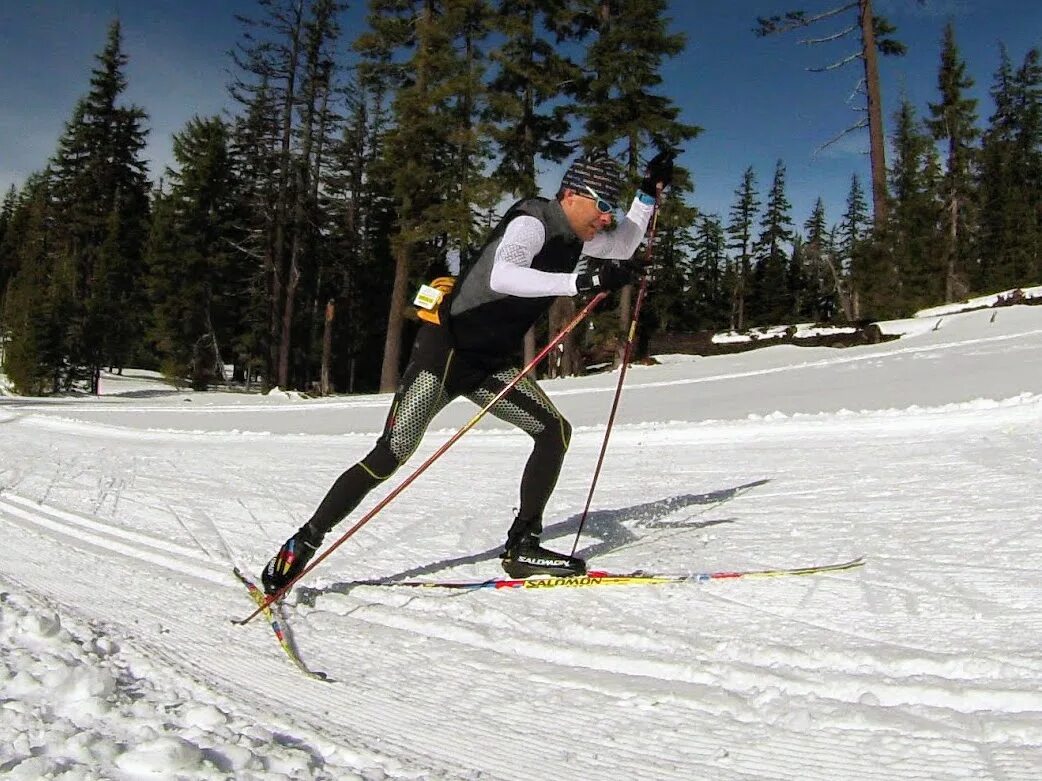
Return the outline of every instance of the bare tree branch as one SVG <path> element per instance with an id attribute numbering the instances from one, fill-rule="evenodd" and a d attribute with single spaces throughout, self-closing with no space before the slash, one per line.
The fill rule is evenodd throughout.
<path id="1" fill-rule="evenodd" d="M 802 11 L 788 12 L 784 16 L 758 17 L 757 21 L 759 26 L 755 33 L 761 37 L 772 34 L 781 33 L 805 27 L 822 20 L 841 14 L 858 6 L 858 0 L 853 1 L 841 7 L 834 8 L 823 12 L 815 16 L 809 17 Z"/>
<path id="2" fill-rule="evenodd" d="M 808 68 L 807 70 L 811 72 L 825 72 L 837 69 L 846 65 L 855 60 L 862 59 L 863 56 L 861 52 L 855 52 L 841 60 L 835 62 L 827 66 L 816 68 Z"/>
<path id="3" fill-rule="evenodd" d="M 828 36 L 814 39 L 805 39 L 798 42 L 799 44 L 807 45 L 831 42 L 845 37 L 859 28 L 859 24 L 853 24 L 838 32 Z"/>
<path id="4" fill-rule="evenodd" d="M 824 151 L 829 147 L 840 141 L 844 137 L 856 131 L 866 128 L 868 124 L 867 118 L 847 128 L 837 135 L 816 149 L 813 153 L 816 155 Z"/>
<path id="5" fill-rule="evenodd" d="M 841 14 L 858 6 L 858 0 L 853 0 L 843 6 L 824 11 L 815 16 L 807 17 L 805 21 L 807 25 Z"/>
<path id="6" fill-rule="evenodd" d="M 858 94 L 862 95 L 866 94 L 865 88 L 865 79 L 863 76 L 857 83 L 852 90 L 846 101 L 848 104 L 852 102 Z M 857 107 L 856 110 L 862 113 L 867 113 L 867 108 L 863 106 L 861 107 Z"/>
<path id="7" fill-rule="evenodd" d="M 237 243 L 226 237 L 224 237 L 224 241 L 230 245 L 235 249 L 241 252 L 247 256 L 257 260 L 262 260 L 262 254 L 251 250 Z"/>

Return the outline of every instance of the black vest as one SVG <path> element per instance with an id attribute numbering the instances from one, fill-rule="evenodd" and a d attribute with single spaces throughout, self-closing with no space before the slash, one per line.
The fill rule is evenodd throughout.
<path id="1" fill-rule="evenodd" d="M 546 272 L 569 273 L 575 271 L 584 243 L 573 231 L 559 201 L 540 198 L 521 200 L 510 208 L 478 255 L 477 259 L 458 284 L 453 295 L 449 325 L 456 348 L 469 360 L 491 368 L 508 365 L 521 346 L 524 334 L 551 305 L 556 296 L 529 298 L 506 295 L 492 290 L 489 281 L 496 250 L 509 223 L 521 214 L 535 217 L 543 224 L 545 235 L 544 245 L 531 262 L 531 268 Z"/>

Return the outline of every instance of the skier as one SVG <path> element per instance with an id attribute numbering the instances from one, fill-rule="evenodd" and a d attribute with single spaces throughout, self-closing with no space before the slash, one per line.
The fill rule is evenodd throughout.
<path id="1" fill-rule="evenodd" d="M 471 267 L 441 305 L 451 302 L 448 318 L 439 315 L 440 324 L 423 323 L 399 384 L 381 436 L 372 450 L 336 480 L 312 516 L 277 552 L 261 574 L 265 592 L 273 595 L 295 580 L 317 551 L 325 535 L 347 516 L 372 489 L 388 478 L 413 454 L 433 417 L 454 398 L 464 396 L 483 408 L 518 374 L 512 359 L 527 330 L 557 297 L 616 290 L 640 277 L 638 265 L 630 260 L 644 236 L 657 193 L 672 181 L 673 155 L 664 151 L 651 160 L 629 211 L 613 230 L 609 230 L 624 181 L 619 164 L 604 155 L 580 158 L 566 171 L 555 199 L 535 198 L 521 200 L 508 210 Z M 505 572 L 520 579 L 535 574 L 566 576 L 586 573 L 584 559 L 547 550 L 540 545 L 543 510 L 556 483 L 571 434 L 571 426 L 533 379 L 526 376 L 488 411 L 531 435 L 534 445 L 521 479 L 519 511 L 509 530 L 501 559 Z M 602 260 L 579 266 L 582 254 Z"/>

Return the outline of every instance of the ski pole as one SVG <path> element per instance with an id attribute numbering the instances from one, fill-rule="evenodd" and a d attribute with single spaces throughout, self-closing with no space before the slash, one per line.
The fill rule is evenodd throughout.
<path id="1" fill-rule="evenodd" d="M 607 292 L 598 292 L 570 322 L 566 324 L 546 346 L 469 421 L 394 489 L 294 578 L 279 590 L 265 599 L 252 614 L 243 619 L 232 621 L 237 624 L 246 624 L 272 604 L 280 599 L 299 581 L 374 517 L 439 458 L 468 431 L 476 425 L 494 405 L 498 402 L 538 365 L 541 360 L 555 347 L 607 296 Z"/>
<path id="2" fill-rule="evenodd" d="M 598 459 L 584 509 L 580 519 L 571 554 L 575 555 L 583 528 L 590 509 L 616 415 L 635 337 L 639 317 L 647 289 L 652 250 L 656 232 L 659 209 L 659 195 L 657 193 L 645 258 L 645 264 L 623 353 L 621 370 Z"/>

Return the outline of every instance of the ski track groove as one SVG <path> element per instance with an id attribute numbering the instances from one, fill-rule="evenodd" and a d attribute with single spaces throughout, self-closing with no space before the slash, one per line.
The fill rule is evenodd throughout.
<path id="1" fill-rule="evenodd" d="M 823 655 L 828 664 L 801 654 L 800 664 L 792 661 L 782 670 L 765 670 L 754 662 L 701 659 L 702 673 L 691 670 L 691 659 L 679 664 L 639 655 L 616 644 L 607 654 L 598 643 L 569 647 L 567 652 L 536 640 L 516 641 L 508 651 L 485 637 L 480 622 L 470 622 L 463 633 L 461 618 L 450 628 L 442 621 L 425 622 L 422 617 L 402 615 L 408 603 L 390 605 L 356 604 L 347 612 L 353 617 L 497 653 L 516 654 L 569 669 L 593 669 L 627 679 L 627 669 L 644 667 L 648 677 L 658 682 L 724 687 L 737 694 L 749 694 L 760 687 L 776 685 L 790 693 L 808 696 L 821 696 L 821 678 L 828 678 L 828 697 L 847 702 L 857 702 L 867 690 L 887 704 L 904 706 L 920 702 L 922 692 L 934 690 L 940 699 L 929 706 L 971 711 L 982 710 L 1001 702 L 1006 709 L 1042 712 L 1042 696 L 1014 689 L 991 691 L 966 686 L 961 698 L 950 697 L 940 683 L 929 685 L 929 679 L 946 680 L 953 673 L 949 668 L 960 661 L 919 659 L 908 670 L 894 669 L 909 666 L 908 662 L 887 668 L 873 655 L 873 668 L 866 673 L 856 669 L 868 654 L 849 662 L 850 669 L 841 669 L 846 660 L 831 653 Z M 875 683 L 871 676 L 884 672 L 888 679 Z M 823 632 L 833 630 L 818 626 Z"/>
<path id="2" fill-rule="evenodd" d="M 470 735 L 476 745 L 487 745 L 505 732 L 517 732 L 519 728 L 518 716 L 524 719 L 524 739 L 509 756 L 495 757 L 495 764 L 505 778 L 531 760 L 531 747 L 552 734 L 558 717 L 587 723 L 590 730 L 587 734 L 594 735 L 608 723 L 618 722 L 602 711 L 594 715 L 578 710 L 572 713 L 541 716 L 527 708 L 516 713 L 503 705 L 503 690 L 482 695 L 488 706 L 481 711 L 487 715 Z M 457 686 L 466 687 L 467 670 L 479 669 L 488 672 L 503 671 L 503 666 L 498 654 L 491 654 L 485 649 L 471 647 L 465 664 L 459 665 L 458 652 L 431 651 L 424 643 L 416 644 L 416 633 L 408 629 L 377 622 L 365 636 L 369 637 L 375 629 L 378 637 L 374 642 L 378 648 L 392 642 L 399 650 L 404 668 L 434 668 L 437 677 L 443 680 L 445 672 L 459 666 Z M 683 778 L 651 758 L 639 747 L 622 751 L 617 746 L 612 748 L 613 758 L 626 756 L 630 765 L 623 770 L 625 777 Z M 423 713 L 438 713 L 443 717 L 465 717 L 473 706 L 465 704 L 466 711 L 460 712 L 452 701 L 446 702 L 434 688 L 422 686 L 410 689 L 408 700 Z M 512 692 L 517 701 L 522 701 L 525 696 L 536 697 L 547 680 L 555 687 L 561 683 L 557 676 L 540 668 L 535 670 L 526 664 L 522 676 L 529 684 L 524 691 Z M 329 611 L 318 610 L 297 619 L 310 624 L 315 620 L 315 613 L 329 615 Z M 355 607 L 337 618 L 360 618 Z M 701 740 L 696 732 L 683 736 L 686 742 Z M 420 654 L 409 650 L 411 645 L 422 645 Z M 421 640 L 434 639 L 430 634 L 422 634 Z M 474 746 L 458 745 L 459 749 L 472 750 Z M 654 773 L 649 776 L 649 766 L 655 766 Z M 582 746 L 586 751 L 596 746 Z M 566 772 L 565 764 L 558 772 Z M 543 755 L 540 762 L 549 761 Z M 471 692 L 472 697 L 483 693 Z M 448 644 L 459 642 L 449 639 Z"/>
<path id="3" fill-rule="evenodd" d="M 665 741 L 661 735 L 656 736 L 658 753 L 673 756 L 672 751 L 662 751 L 668 746 L 674 746 L 676 751 L 691 754 L 693 746 L 711 758 L 721 741 L 706 741 L 700 737 L 711 724 L 719 732 L 722 726 L 718 714 L 697 708 L 697 697 L 681 700 L 669 687 L 655 696 L 662 699 L 652 705 L 669 712 L 661 714 L 663 720 L 672 717 L 675 723 L 684 725 L 683 729 L 678 728 L 676 741 Z M 735 777 L 752 778 L 789 778 L 785 771 L 806 761 L 803 746 L 787 746 L 780 744 L 775 754 L 780 759 L 779 763 L 757 761 L 752 772 Z M 591 672 L 580 668 L 557 671 L 544 671 L 545 660 L 527 660 L 526 669 L 531 670 L 531 661 L 539 664 L 534 671 L 528 673 L 529 683 L 536 683 L 546 680 L 556 688 L 567 686 L 577 690 L 589 688 L 601 693 L 614 693 L 603 685 L 582 686 L 575 683 L 576 677 Z M 689 775 L 676 775 L 639 747 L 624 752 L 633 764 L 625 771 L 631 775 L 619 776 L 630 778 L 689 778 Z M 837 773 L 852 770 L 847 760 L 840 763 L 829 757 L 829 739 L 820 740 L 821 751 L 806 767 L 807 771 L 835 764 Z M 614 719 L 602 709 L 590 728 L 615 733 L 614 724 L 624 731 L 626 718 Z M 745 719 L 723 727 L 732 737 L 732 745 L 739 745 L 743 731 L 756 722 L 756 715 L 748 712 Z M 647 699 L 646 695 L 627 688 L 614 692 L 622 709 L 633 700 Z M 542 733 L 535 730 L 529 717 L 525 725 L 526 738 L 535 744 Z M 502 718 L 502 709 L 493 701 L 485 712 L 498 723 Z M 510 719 L 501 725 L 492 725 L 490 735 L 498 735 L 502 729 L 516 728 Z M 485 666 L 490 670 L 502 669 L 502 664 L 495 660 L 470 663 Z M 431 654 L 426 652 L 416 660 L 418 664 L 431 664 Z M 358 606 L 349 610 L 345 615 L 358 616 Z M 613 758 L 623 753 L 619 747 L 612 747 Z M 395 627 L 378 624 L 379 629 L 395 631 Z M 397 639 L 392 636 L 380 639 L 380 644 Z M 427 707 L 438 708 L 439 701 L 431 701 Z M 860 771 L 871 770 L 869 765 L 862 765 Z M 523 751 L 517 760 L 523 762 L 525 758 Z M 569 714 L 566 718 L 578 720 L 577 716 Z M 456 658 L 459 654 L 453 653 L 450 658 Z M 801 744 L 806 736 L 800 735 Z M 553 718 L 547 720 L 552 727 Z M 710 693 L 704 687 L 702 693 Z"/>
<path id="4" fill-rule="evenodd" d="M 219 577 L 197 584 L 211 586 L 215 581 L 226 588 L 221 591 L 241 595 L 206 615 L 165 610 L 162 596 L 127 609 L 116 636 L 132 636 L 132 645 L 147 657 L 162 660 L 184 678 L 205 689 L 215 686 L 227 695 L 248 702 L 255 712 L 271 720 L 271 692 L 262 684 L 286 674 L 287 660 L 279 649 L 266 622 L 261 618 L 247 627 L 232 627 L 227 621 L 233 611 L 245 613 L 251 601 L 242 587 L 233 582 L 230 565 L 208 569 Z M 395 719 L 367 719 L 362 743 L 358 732 L 329 728 L 330 684 L 307 680 L 299 691 L 301 676 L 295 671 L 289 673 L 299 704 L 306 703 L 311 717 L 294 721 L 305 721 L 308 729 L 327 740 L 349 745 L 362 752 L 365 745 L 392 745 L 390 756 L 409 758 L 402 760 L 435 772 L 438 768 L 451 778 L 451 755 L 440 758 L 417 751 L 414 745 L 390 741 L 387 736 L 398 731 L 384 728 L 395 725 Z M 68 538 L 88 555 L 101 548 L 147 564 L 164 566 L 148 539 L 138 551 L 120 540 L 139 535 L 121 530 L 93 545 L 80 534 L 78 522 L 90 520 L 75 516 L 64 532 L 55 521 L 27 518 L 25 513 L 11 513 L 8 506 L 0 517 L 34 534 L 57 534 Z M 90 616 L 68 608 L 83 597 L 79 590 L 48 579 L 43 583 L 20 583 L 29 593 L 46 594 L 45 599 L 59 601 L 65 609 L 89 621 Z M 160 633 L 187 637 L 214 645 L 214 654 L 200 654 L 197 647 L 185 651 L 183 643 L 167 644 L 143 638 L 137 624 L 149 621 L 161 627 Z M 184 596 L 198 581 L 186 584 L 182 578 L 172 579 L 184 601 L 206 606 L 206 599 L 186 600 Z M 199 635 L 198 624 L 204 617 L 208 626 L 216 627 L 226 642 Z M 172 575 L 186 575 L 183 557 L 169 558 L 166 564 Z M 369 696 L 373 712 L 379 714 L 383 707 L 379 694 Z M 358 704 L 350 698 L 339 702 L 346 708 L 354 708 Z M 235 677 L 230 681 L 226 673 L 231 666 Z M 234 655 L 227 654 L 228 647 L 237 649 Z M 59 518 L 64 513 L 48 508 Z M 248 645 L 249 653 L 237 650 Z M 114 605 L 111 614 L 121 612 Z M 92 527 L 104 526 L 95 522 Z"/>
<path id="5" fill-rule="evenodd" d="M 828 634 L 843 635 L 853 639 L 874 645 L 889 647 L 901 651 L 912 651 L 923 654 L 945 654 L 944 650 L 926 646 L 907 643 L 897 643 L 882 639 L 877 636 L 856 632 L 850 629 L 832 625 L 819 623 L 791 613 L 784 613 L 779 610 L 773 610 L 761 604 L 751 604 L 721 593 L 713 593 L 712 597 L 732 605 L 737 605 L 747 610 L 761 612 L 774 618 L 795 622 Z M 1036 672 L 1032 668 L 1024 667 L 1027 672 Z"/>

